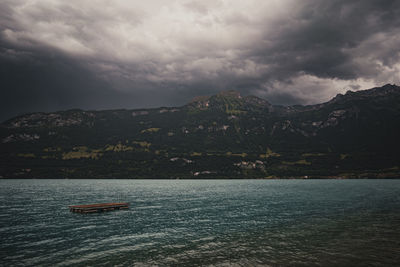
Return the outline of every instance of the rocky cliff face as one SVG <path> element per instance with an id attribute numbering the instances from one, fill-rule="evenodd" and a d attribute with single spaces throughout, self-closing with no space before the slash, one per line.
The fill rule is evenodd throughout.
<path id="1" fill-rule="evenodd" d="M 50 113 L 33 113 L 11 119 L 0 125 L 0 175 L 4 178 L 22 177 L 29 178 L 204 178 L 313 177 L 360 177 L 397 176 L 399 172 L 400 126 L 400 86 L 386 85 L 382 87 L 338 95 L 330 101 L 318 105 L 285 107 L 272 105 L 265 100 L 252 96 L 241 96 L 238 92 L 229 91 L 206 97 L 199 97 L 183 107 L 134 110 L 85 111 L 73 110 Z"/>

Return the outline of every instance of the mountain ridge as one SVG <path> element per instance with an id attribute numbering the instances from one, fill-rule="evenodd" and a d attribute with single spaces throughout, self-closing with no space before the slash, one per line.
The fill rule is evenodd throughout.
<path id="1" fill-rule="evenodd" d="M 89 110 L 76 108 L 51 112 L 29 112 L 12 117 L 1 122 L 0 125 L 4 125 L 17 118 L 18 118 L 34 114 L 43 114 L 66 113 L 75 111 L 80 112 L 105 112 L 128 111 L 144 111 L 182 108 L 199 104 L 203 109 L 212 98 L 228 96 L 233 98 L 247 100 L 247 102 L 252 102 L 252 100 L 261 106 L 264 105 L 269 108 L 272 109 L 276 108 L 281 109 L 295 110 L 297 112 L 302 111 L 305 109 L 310 109 L 307 107 L 317 107 L 338 101 L 338 99 L 342 99 L 349 95 L 354 96 L 360 95 L 367 96 L 383 96 L 389 93 L 395 93 L 400 94 L 400 86 L 393 84 L 385 84 L 384 86 L 361 90 L 353 91 L 349 90 L 344 94 L 339 93 L 334 97 L 326 102 L 308 105 L 302 105 L 298 104 L 285 106 L 283 105 L 273 105 L 267 100 L 253 95 L 241 96 L 240 92 L 236 90 L 229 90 L 221 91 L 214 95 L 202 95 L 196 96 L 186 104 L 179 106 L 172 106 L 168 107 L 164 106 L 151 108 L 138 108 L 128 109 L 124 108 L 120 109 Z"/>
<path id="2" fill-rule="evenodd" d="M 253 96 L 242 96 L 236 91 L 227 91 L 211 96 L 198 97 L 187 104 L 179 107 L 164 107 L 147 109 L 88 111 L 74 109 L 59 112 L 26 114 L 5 121 L 0 127 L 0 177 L 7 178 L 225 178 L 271 178 L 310 177 L 314 178 L 339 177 L 349 178 L 366 177 L 398 177 L 400 163 L 397 154 L 400 148 L 400 87 L 388 84 L 380 87 L 338 95 L 325 103 L 305 106 L 282 106 L 272 105 L 266 100 Z"/>

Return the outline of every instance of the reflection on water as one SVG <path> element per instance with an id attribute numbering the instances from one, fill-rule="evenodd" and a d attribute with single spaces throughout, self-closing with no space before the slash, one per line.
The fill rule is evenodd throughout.
<path id="1" fill-rule="evenodd" d="M 122 266 L 143 265 L 273 265 L 360 265 L 391 266 L 400 265 L 400 180 L 238 180 L 218 181 L 122 180 L 0 180 L 0 206 L 2 211 L 0 215 L 0 265 L 118 265 Z M 109 202 L 131 202 L 130 210 L 93 214 L 82 214 L 70 213 L 67 205 Z"/>

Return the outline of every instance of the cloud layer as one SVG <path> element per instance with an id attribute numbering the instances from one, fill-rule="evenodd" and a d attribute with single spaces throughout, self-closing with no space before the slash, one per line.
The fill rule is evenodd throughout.
<path id="1" fill-rule="evenodd" d="M 120 1 L 4 0 L 0 5 L 0 77 L 3 82 L 1 93 L 0 110 L 2 119 L 22 112 L 42 110 L 46 111 L 76 107 L 88 109 L 145 107 L 183 104 L 194 96 L 214 93 L 221 90 L 236 89 L 245 94 L 254 94 L 265 98 L 275 104 L 307 104 L 325 101 L 336 94 L 351 89 L 363 89 L 387 83 L 400 83 L 400 2 L 395 0 L 332 0 L 328 1 L 314 0 L 297 1 L 293 0 L 245 1 L 226 0 Z"/>

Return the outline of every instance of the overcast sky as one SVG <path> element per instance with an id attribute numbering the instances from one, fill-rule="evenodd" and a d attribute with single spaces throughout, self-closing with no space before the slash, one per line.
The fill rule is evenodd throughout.
<path id="1" fill-rule="evenodd" d="M 337 94 L 350 90 L 366 89 L 388 83 L 400 84 L 400 0 L 183 0 L 149 0 L 143 1 L 129 0 L 1 0 L 0 5 L 0 121 L 18 114 L 34 111 L 50 111 L 73 108 L 92 109 L 134 108 L 182 105 L 195 96 L 213 94 L 219 91 L 234 89 L 245 95 L 252 94 L 266 99 L 274 104 L 310 104 L 324 102 Z"/>

